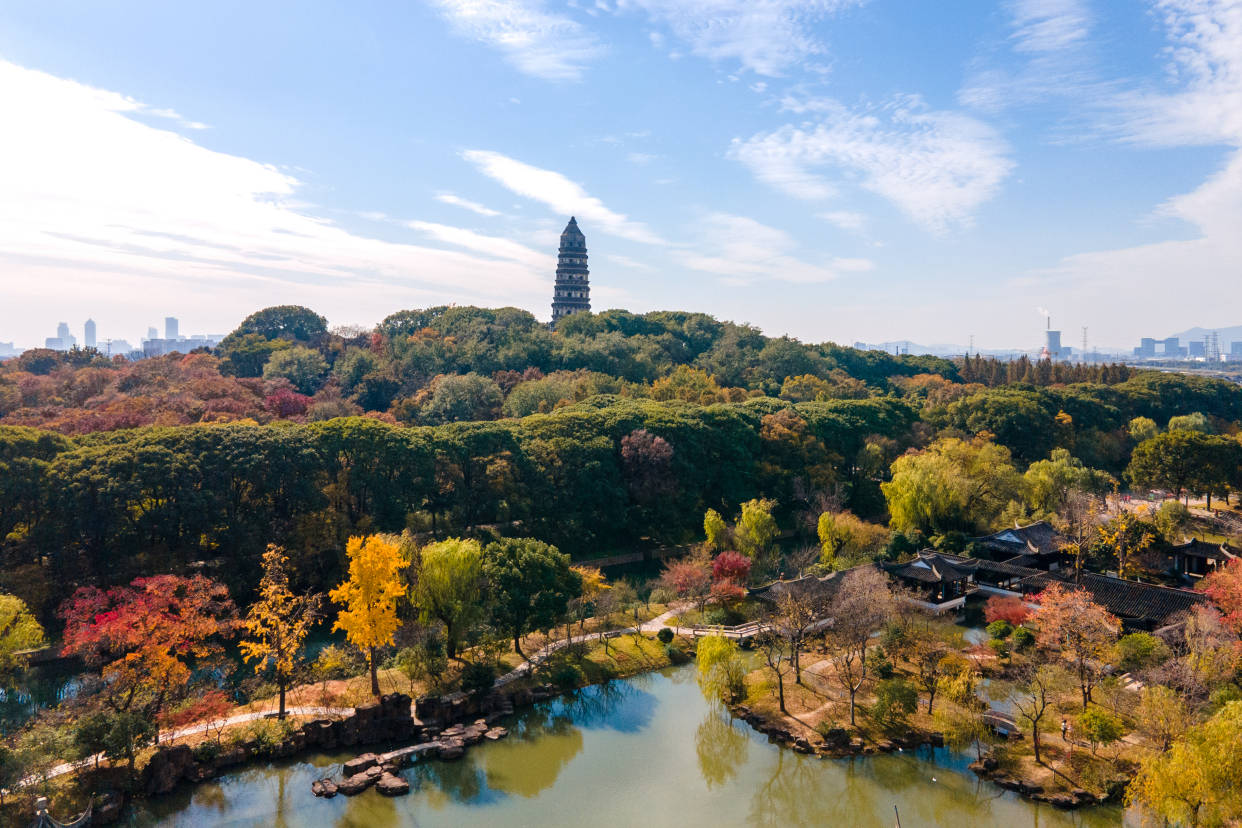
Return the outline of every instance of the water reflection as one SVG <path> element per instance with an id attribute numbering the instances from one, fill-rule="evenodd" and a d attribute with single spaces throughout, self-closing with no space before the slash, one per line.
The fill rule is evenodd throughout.
<path id="1" fill-rule="evenodd" d="M 746 761 L 749 743 L 749 736 L 742 729 L 747 726 L 736 721 L 720 706 L 716 704 L 708 713 L 695 731 L 694 741 L 701 775 L 709 788 L 721 785 L 731 780 Z"/>
<path id="2" fill-rule="evenodd" d="M 381 828 L 387 826 L 536 825 L 540 826 L 635 825 L 688 828 L 742 825 L 804 825 L 893 826 L 893 805 L 899 806 L 903 825 L 1089 826 L 1093 828 L 1122 824 L 1118 809 L 1095 809 L 1076 816 L 1042 808 L 984 783 L 963 769 L 969 758 L 938 750 L 934 762 L 930 753 L 834 760 L 802 756 L 776 746 L 703 699 L 690 666 L 587 690 L 563 699 L 538 705 L 508 721 L 510 739 L 476 746 L 459 762 L 426 762 L 404 772 L 413 785 L 409 796 L 388 800 L 372 790 L 353 798 L 315 799 L 308 793 L 311 780 L 337 771 L 345 755 L 325 755 L 241 771 L 158 802 L 133 815 L 130 826 L 262 826 L 327 826 Z"/>

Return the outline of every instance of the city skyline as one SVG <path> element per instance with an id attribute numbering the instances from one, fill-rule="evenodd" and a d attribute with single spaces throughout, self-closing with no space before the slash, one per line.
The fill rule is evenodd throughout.
<path id="1" fill-rule="evenodd" d="M 1039 308 L 1048 308 L 1067 333 L 1087 326 L 1100 346 L 1122 348 L 1144 336 L 1242 319 L 1242 298 L 1233 286 L 1242 265 L 1242 21 L 1226 0 L 1163 0 L 1124 8 L 1086 0 L 1000 2 L 969 10 L 909 2 L 781 0 L 763 12 L 746 3 L 445 1 L 345 9 L 326 3 L 237 7 L 247 26 L 224 22 L 214 11 L 142 2 L 123 10 L 51 0 L 0 8 L 0 102 L 19 127 L 0 135 L 0 242 L 0 331 L 23 344 L 42 340 L 41 318 L 109 318 L 117 330 L 139 330 L 173 304 L 193 304 L 198 330 L 228 330 L 253 309 L 289 302 L 313 307 L 335 324 L 372 324 L 393 310 L 442 304 L 517 305 L 547 320 L 559 228 L 572 213 L 592 237 L 593 307 L 701 311 L 809 341 L 974 340 L 979 347 L 1041 346 Z M 289 35 L 291 24 L 319 33 L 327 43 Z"/>

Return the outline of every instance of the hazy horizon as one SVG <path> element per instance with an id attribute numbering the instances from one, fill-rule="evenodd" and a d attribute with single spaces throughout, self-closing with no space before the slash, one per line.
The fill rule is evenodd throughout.
<path id="1" fill-rule="evenodd" d="M 306 304 L 336 324 L 373 324 L 394 310 L 448 303 L 522 307 L 548 319 L 559 229 L 575 213 L 588 240 L 593 308 L 697 310 L 812 342 L 974 343 L 978 348 L 1038 348 L 1047 311 L 1066 345 L 1118 348 L 1199 326 L 1242 322 L 1242 15 L 1236 0 L 1162 0 L 1124 7 L 1085 0 L 1010 0 L 972 9 L 880 0 L 619 0 L 431 0 L 415 4 L 224 3 L 198 8 L 137 0 L 121 5 L 48 0 L 0 7 L 0 102 L 10 127 L 0 131 L 0 341 L 37 346 L 64 320 L 79 339 L 84 319 L 96 320 L 100 338 L 130 339 L 176 315 L 183 334 L 228 332 L 249 312 L 274 304 Z"/>

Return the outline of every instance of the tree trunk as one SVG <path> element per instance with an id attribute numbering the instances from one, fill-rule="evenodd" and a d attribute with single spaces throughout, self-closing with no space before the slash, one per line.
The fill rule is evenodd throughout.
<path id="1" fill-rule="evenodd" d="M 282 720 L 286 717 L 286 683 L 282 680 L 279 684 L 279 705 L 278 718 Z"/>
<path id="2" fill-rule="evenodd" d="M 850 694 L 850 722 L 851 726 L 855 726 L 855 700 L 856 690 L 852 687 L 849 692 Z"/>
<path id="3" fill-rule="evenodd" d="M 371 686 L 371 692 L 377 699 L 380 695 L 380 690 L 378 682 L 376 658 L 376 647 L 369 647 L 369 659 Z"/>
<path id="4" fill-rule="evenodd" d="M 798 642 L 794 642 L 793 660 L 793 664 L 795 671 L 796 683 L 800 685 L 802 684 L 800 662 L 800 655 Z"/>
<path id="5" fill-rule="evenodd" d="M 933 712 L 934 698 L 936 694 L 936 688 L 934 682 L 929 689 L 928 711 L 929 717 Z"/>
<path id="6" fill-rule="evenodd" d="M 526 656 L 523 652 L 520 645 L 520 633 L 515 632 L 513 641 L 515 652 L 524 660 L 528 660 Z"/>
<path id="7" fill-rule="evenodd" d="M 1040 740 L 1038 722 L 1032 722 L 1032 742 L 1035 761 L 1040 764 L 1042 764 L 1042 760 L 1040 754 Z"/>
<path id="8" fill-rule="evenodd" d="M 777 670 L 779 707 L 782 713 L 787 713 L 785 702 L 784 688 L 783 683 L 783 675 Z"/>

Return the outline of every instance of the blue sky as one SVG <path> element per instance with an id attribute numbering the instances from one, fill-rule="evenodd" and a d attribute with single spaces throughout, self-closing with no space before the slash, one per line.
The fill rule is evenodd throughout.
<path id="1" fill-rule="evenodd" d="M 974 342 L 981 347 L 1038 347 L 1045 308 L 1074 345 L 1088 325 L 1093 345 L 1120 345 L 1194 326 L 1242 322 L 1242 10 L 1239 0 L 916 2 L 888 0 L 482 0 L 169 3 L 44 0 L 0 5 L 0 340 L 37 344 L 60 322 L 96 318 L 102 337 L 136 338 L 165 315 L 179 315 L 184 332 L 225 332 L 258 306 L 290 302 L 310 305 L 336 324 L 372 324 L 396 309 L 449 302 L 522 306 L 547 319 L 557 235 L 572 212 L 588 237 L 595 308 L 697 309 L 812 341 Z"/>

